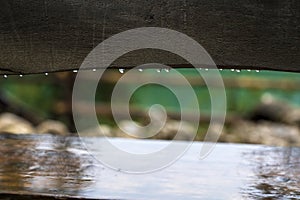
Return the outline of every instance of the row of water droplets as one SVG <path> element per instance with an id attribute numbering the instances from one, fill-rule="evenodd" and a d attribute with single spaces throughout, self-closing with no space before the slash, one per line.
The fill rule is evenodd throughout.
<path id="1" fill-rule="evenodd" d="M 168 72 L 172 71 L 171 70 L 170 68 L 165 68 L 167 69 L 157 69 L 155 70 L 159 73 L 163 71 Z M 232 69 L 229 71 L 236 72 L 242 72 L 242 70 L 236 69 Z M 119 71 L 121 74 L 125 73 L 125 69 L 121 68 L 120 67 Z M 260 70 L 254 70 L 248 69 L 243 71 L 252 72 L 250 71 L 260 72 Z M 204 69 L 200 68 L 198 69 L 201 70 L 209 71 L 209 69 L 207 68 Z M 138 69 L 139 72 L 141 72 L 144 70 L 142 69 Z M 219 71 L 223 71 L 223 69 L 219 69 Z M 226 70 L 228 70 L 227 68 Z"/>
<path id="2" fill-rule="evenodd" d="M 163 71 L 168 73 L 169 72 L 172 70 L 170 68 L 166 68 L 164 69 L 157 69 L 155 70 L 159 73 Z M 230 69 L 230 71 L 232 72 L 236 72 L 238 73 L 243 71 L 238 69 Z M 119 68 L 118 71 L 122 74 L 124 74 L 126 70 L 123 68 Z M 256 72 L 260 72 L 260 70 L 254 70 L 248 69 L 246 70 L 242 70 L 244 71 L 250 72 L 254 71 Z M 211 69 L 205 68 L 199 68 L 199 70 L 209 71 Z M 142 72 L 145 70 L 141 68 L 137 70 L 140 72 Z M 8 78 L 8 75 L 4 74 L 3 76 L 4 78 Z M 73 73 L 77 73 L 79 71 L 77 70 L 73 70 Z M 25 76 L 23 74 L 19 74 L 19 77 L 23 78 L 21 77 Z M 46 73 L 43 74 L 46 76 L 47 76 L 50 74 L 46 72 Z M 93 72 L 95 72 L 98 70 L 96 69 L 92 69 Z M 219 69 L 219 71 L 221 71 L 226 70 L 224 69 Z M 229 69 L 225 69 L 227 70 L 229 70 Z"/>
<path id="3" fill-rule="evenodd" d="M 157 69 L 155 70 L 159 73 L 163 71 L 168 72 L 170 72 L 170 69 L 168 68 L 164 68 L 166 69 Z M 125 73 L 125 69 L 121 68 L 120 67 L 119 71 L 121 74 Z M 143 72 L 144 69 L 141 68 L 137 70 L 140 72 Z"/>

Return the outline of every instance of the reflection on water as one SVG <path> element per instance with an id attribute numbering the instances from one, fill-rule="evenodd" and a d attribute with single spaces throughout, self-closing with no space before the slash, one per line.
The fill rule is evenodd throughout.
<path id="1" fill-rule="evenodd" d="M 85 198 L 124 199 L 241 199 L 300 199 L 300 148 L 286 148 L 266 147 L 255 145 L 218 144 L 212 153 L 204 160 L 199 160 L 199 154 L 202 144 L 198 142 L 194 143 L 184 156 L 173 165 L 164 170 L 149 174 L 135 175 L 114 171 L 105 167 L 95 160 L 82 146 L 78 138 L 41 135 L 21 136 L 0 134 L 0 194 L 26 194 L 55 195 Z M 159 149 L 166 145 L 166 141 L 118 139 L 113 140 L 120 145 L 126 145 L 133 150 L 150 150 Z M 87 144 L 97 146 L 101 138 L 87 138 Z M 104 153 L 96 148 L 94 153 Z"/>
<path id="2" fill-rule="evenodd" d="M 251 166 L 255 174 L 251 179 L 248 184 L 243 187 L 243 190 L 245 197 L 253 199 L 300 199 L 300 149 L 298 148 L 265 147 L 254 151 L 250 153 L 245 153 L 245 158 L 249 161 L 248 165 Z"/>
<path id="3" fill-rule="evenodd" d="M 1 191 L 27 191 L 48 193 L 55 194 L 67 194 L 71 193 L 74 195 L 83 188 L 89 186 L 95 173 L 89 169 L 93 162 L 90 156 L 83 150 L 80 152 L 81 146 L 78 140 L 73 138 L 56 137 L 44 135 L 40 137 L 28 136 L 18 136 L 18 141 L 14 135 L 0 135 L 0 139 L 6 138 L 4 143 L 1 139 L 0 150 L 0 171 Z M 77 152 L 73 152 L 75 148 Z"/>

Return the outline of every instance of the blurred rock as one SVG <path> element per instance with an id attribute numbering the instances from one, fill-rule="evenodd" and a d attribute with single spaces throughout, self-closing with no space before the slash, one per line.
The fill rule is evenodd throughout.
<path id="1" fill-rule="evenodd" d="M 167 121 L 167 122 L 162 129 L 158 133 L 153 136 L 151 135 L 154 131 L 148 128 L 143 128 L 143 125 L 142 125 L 138 123 L 126 120 L 120 122 L 120 129 L 116 131 L 116 137 L 137 138 L 153 139 L 172 140 L 191 140 L 193 139 L 196 132 L 195 128 L 189 123 L 188 122 L 184 122 L 180 123 L 180 121 L 170 120 Z M 181 126 L 181 130 L 179 131 L 180 126 Z M 122 131 L 124 130 L 125 132 Z M 129 133 L 131 134 L 126 134 Z"/>
<path id="2" fill-rule="evenodd" d="M 141 132 L 142 128 L 138 128 L 143 126 L 137 122 L 135 122 L 128 120 L 121 120 L 119 124 L 119 129 L 116 129 L 115 133 L 116 133 L 115 137 L 132 138 L 137 138 L 132 136 L 137 136 L 139 138 L 145 138 L 147 133 L 142 131 Z M 130 134 L 130 135 L 128 134 L 129 132 Z M 139 126 L 136 126 L 137 125 Z"/>
<path id="3" fill-rule="evenodd" d="M 47 133 L 56 135 L 67 136 L 71 134 L 66 126 L 66 125 L 59 121 L 51 120 L 47 120 L 41 123 L 36 127 L 37 133 L 43 133 L 41 134 Z"/>
<path id="4" fill-rule="evenodd" d="M 299 128 L 296 126 L 275 123 L 271 122 L 263 121 L 259 123 L 252 123 L 254 122 L 240 120 L 231 127 L 230 132 L 224 134 L 223 139 L 224 142 L 232 142 L 247 143 L 262 144 L 278 146 L 300 146 L 300 135 Z"/>
<path id="5" fill-rule="evenodd" d="M 0 115 L 0 132 L 4 133 L 23 134 L 29 134 L 36 133 L 36 131 L 34 127 L 33 127 L 31 123 L 20 117 L 11 113 L 4 113 Z"/>
<path id="6" fill-rule="evenodd" d="M 292 105 L 291 105 L 287 102 L 280 100 L 277 99 L 268 93 L 263 95 L 261 99 L 261 103 L 257 106 L 254 109 L 249 115 L 249 119 L 255 121 L 265 120 L 275 122 L 283 123 L 292 125 L 296 125 L 300 126 L 300 109 Z"/>
<path id="7" fill-rule="evenodd" d="M 106 125 L 100 125 L 97 127 L 92 128 L 82 131 L 81 133 L 80 131 L 80 136 L 87 137 L 96 137 L 100 136 L 113 137 L 112 132 L 110 127 Z"/>
<path id="8" fill-rule="evenodd" d="M 114 130 L 115 135 L 113 135 L 117 137 L 128 138 L 134 138 L 145 139 L 150 138 L 149 134 L 150 135 L 152 131 L 146 128 L 143 127 L 143 125 L 137 122 L 128 120 L 123 120 L 119 122 L 119 127 Z M 144 130 L 146 129 L 146 131 Z"/>
<path id="9" fill-rule="evenodd" d="M 211 124 L 209 129 L 208 129 L 206 134 L 205 137 L 205 141 L 212 142 L 218 141 L 223 142 L 224 142 L 225 139 L 222 137 L 224 137 L 224 133 L 223 135 L 224 131 L 225 133 L 223 125 L 220 123 L 216 123 L 216 122 Z"/>
<path id="10" fill-rule="evenodd" d="M 183 122 L 172 120 L 168 120 L 167 122 L 160 132 L 160 133 L 155 136 L 154 135 L 154 139 L 175 140 L 184 140 L 188 141 L 193 140 L 196 133 L 196 130 L 194 126 L 187 122 Z"/>

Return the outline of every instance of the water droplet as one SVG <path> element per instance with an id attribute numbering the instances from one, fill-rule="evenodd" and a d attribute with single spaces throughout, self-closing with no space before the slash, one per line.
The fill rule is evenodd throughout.
<path id="1" fill-rule="evenodd" d="M 206 68 L 205 71 L 208 71 L 210 69 Z"/>
<path id="2" fill-rule="evenodd" d="M 235 71 L 238 72 L 238 73 L 242 71 L 238 69 Z"/>
<path id="3" fill-rule="evenodd" d="M 234 70 L 236 69 L 231 69 L 232 72 L 236 71 Z"/>
<path id="4" fill-rule="evenodd" d="M 260 72 L 260 70 L 256 70 L 256 72 Z"/>
<path id="5" fill-rule="evenodd" d="M 79 71 L 77 70 L 73 70 L 73 73 L 77 73 Z"/>
<path id="6" fill-rule="evenodd" d="M 96 69 L 91 70 L 94 72 L 96 72 Z"/>
<path id="7" fill-rule="evenodd" d="M 144 70 L 140 68 L 140 69 L 137 70 L 140 72 L 142 72 Z"/>
<path id="8" fill-rule="evenodd" d="M 123 69 L 119 69 L 119 71 L 122 75 L 123 74 L 125 70 Z"/>
<path id="9" fill-rule="evenodd" d="M 45 76 L 48 76 L 48 73 L 46 71 Z"/>
<path id="10" fill-rule="evenodd" d="M 218 69 L 221 71 L 223 71 L 223 69 Z"/>
<path id="11" fill-rule="evenodd" d="M 155 70 L 159 73 L 161 72 L 161 69 L 159 69 Z"/>
<path id="12" fill-rule="evenodd" d="M 22 78 L 24 76 L 21 74 L 18 76 Z"/>
<path id="13" fill-rule="evenodd" d="M 169 73 L 167 72 L 170 72 L 170 70 L 171 69 L 167 68 L 166 67 L 165 72 Z"/>
<path id="14" fill-rule="evenodd" d="M 246 71 L 251 72 L 251 70 L 249 69 Z"/>
<path id="15" fill-rule="evenodd" d="M 5 75 L 4 74 L 4 78 L 7 78 L 9 76 Z"/>

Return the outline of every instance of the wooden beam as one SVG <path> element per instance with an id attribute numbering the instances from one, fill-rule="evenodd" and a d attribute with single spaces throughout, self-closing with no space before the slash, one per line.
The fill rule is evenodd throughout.
<path id="1" fill-rule="evenodd" d="M 78 0 L 53 0 L 49 1 L 31 0 L 0 0 L 0 73 L 27 74 L 77 69 L 90 51 L 105 39 L 115 34 L 129 29 L 141 27 L 164 27 L 183 32 L 201 44 L 207 50 L 219 68 L 234 68 L 238 69 L 249 68 L 300 72 L 300 51 L 299 32 L 300 4 L 298 0 L 272 1 L 246 0 L 164 0 L 160 1 L 152 0 L 148 1 L 134 0 L 136 1 L 108 0 L 99 1 L 95 0 L 82 1 Z M 165 63 L 177 67 L 191 67 L 186 61 L 172 54 L 160 51 L 147 50 L 130 53 L 122 57 L 114 63 L 114 67 L 130 67 L 149 62 Z"/>

